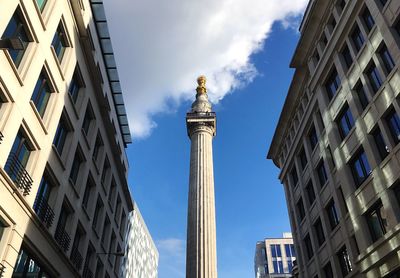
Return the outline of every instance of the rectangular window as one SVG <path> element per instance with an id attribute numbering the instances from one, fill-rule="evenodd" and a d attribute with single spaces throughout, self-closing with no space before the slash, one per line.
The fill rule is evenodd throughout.
<path id="1" fill-rule="evenodd" d="M 346 213 L 348 213 L 348 209 L 346 201 L 344 195 L 342 188 L 343 187 L 339 187 L 338 190 L 339 195 L 338 193 L 338 195 L 344 205 L 344 206 Z"/>
<path id="2" fill-rule="evenodd" d="M 285 247 L 286 257 L 288 258 L 295 257 L 294 246 L 293 244 L 286 244 L 284 245 Z"/>
<path id="3" fill-rule="evenodd" d="M 395 66 L 394 60 L 393 59 L 390 53 L 385 44 L 382 44 L 384 45 L 380 48 L 378 53 L 380 58 L 382 61 L 387 74 L 388 74 L 392 71 Z"/>
<path id="4" fill-rule="evenodd" d="M 93 152 L 93 160 L 96 161 L 97 161 L 101 148 L 104 146 L 103 141 L 100 134 L 100 131 L 98 131 L 96 138 L 95 144 Z"/>
<path id="5" fill-rule="evenodd" d="M 363 85 L 361 81 L 358 81 L 354 89 L 356 92 L 362 108 L 364 111 L 365 109 L 368 105 L 369 104 L 369 100 L 367 96 Z"/>
<path id="6" fill-rule="evenodd" d="M 333 70 L 325 83 L 325 87 L 328 95 L 329 100 L 331 100 L 335 95 L 341 83 L 341 81 L 336 70 Z"/>
<path id="7" fill-rule="evenodd" d="M 53 141 L 53 145 L 54 145 L 59 155 L 63 154 L 62 153 L 69 130 L 65 121 L 63 118 L 61 118 L 57 128 L 55 136 Z"/>
<path id="8" fill-rule="evenodd" d="M 69 248 L 71 239 L 66 230 L 68 219 L 69 221 L 70 212 L 66 204 L 63 204 L 61 210 L 58 222 L 54 236 L 54 237 L 56 241 L 64 252 L 67 252 Z"/>
<path id="9" fill-rule="evenodd" d="M 101 216 L 103 209 L 103 203 L 100 196 L 98 196 L 94 213 L 93 218 L 92 227 L 96 230 L 98 225 L 98 221 Z"/>
<path id="10" fill-rule="evenodd" d="M 60 22 L 58 26 L 52 41 L 52 47 L 53 47 L 59 61 L 60 63 L 64 55 L 66 49 L 69 45 L 68 44 L 66 33 L 63 26 L 61 22 Z"/>
<path id="11" fill-rule="evenodd" d="M 274 274 L 275 273 L 284 273 L 283 266 L 283 262 L 281 261 L 273 261 Z"/>
<path id="12" fill-rule="evenodd" d="M 101 182 L 103 186 L 105 185 L 107 177 L 108 177 L 108 174 L 110 170 L 110 163 L 107 157 L 107 155 L 104 161 L 102 172 L 101 178 Z"/>
<path id="13" fill-rule="evenodd" d="M 84 117 L 83 123 L 82 126 L 82 130 L 86 133 L 84 134 L 89 135 L 89 131 L 93 118 L 94 120 L 94 114 L 91 106 L 90 103 L 87 107 Z"/>
<path id="14" fill-rule="evenodd" d="M 348 252 L 346 246 L 344 246 L 336 253 L 337 259 L 338 257 L 340 267 L 343 277 L 344 277 L 352 271 L 352 266 Z"/>
<path id="15" fill-rule="evenodd" d="M 50 195 L 52 190 L 53 186 L 47 174 L 45 173 L 42 177 L 37 194 L 35 200 L 33 207 L 33 208 L 36 213 L 38 217 L 47 228 L 49 228 L 52 224 L 54 217 L 54 213 L 48 202 L 49 202 Z"/>
<path id="16" fill-rule="evenodd" d="M 96 266 L 95 275 L 94 277 L 101 277 L 103 273 L 103 270 L 104 266 L 100 259 L 101 258 L 98 258 Z"/>
<path id="17" fill-rule="evenodd" d="M 302 169 L 306 169 L 305 168 L 308 162 L 307 159 L 306 154 L 304 149 L 302 149 L 299 154 L 300 164 L 301 162 Z"/>
<path id="18" fill-rule="evenodd" d="M 294 165 L 290 173 L 290 175 L 292 180 L 292 184 L 294 188 L 296 186 L 298 182 L 298 178 L 297 171 L 295 166 Z"/>
<path id="19" fill-rule="evenodd" d="M 347 136 L 354 125 L 354 120 L 351 112 L 348 105 L 346 104 L 345 104 L 336 121 L 337 124 L 339 129 L 340 134 L 343 140 L 346 136 Z"/>
<path id="20" fill-rule="evenodd" d="M 79 251 L 80 247 L 81 246 L 83 242 L 82 243 L 85 234 L 81 227 L 80 229 L 80 224 L 78 224 L 78 228 L 76 230 L 75 237 L 73 243 L 71 252 L 70 257 L 71 261 L 78 271 L 79 271 L 81 267 L 83 262 L 83 258 Z"/>
<path id="21" fill-rule="evenodd" d="M 315 200 L 315 193 L 312 181 L 310 180 L 306 186 L 307 197 L 308 197 L 309 206 L 311 206 Z"/>
<path id="22" fill-rule="evenodd" d="M 115 194 L 116 190 L 116 183 L 114 177 L 113 177 L 111 182 L 110 189 L 108 195 L 108 201 L 110 204 L 110 205 L 114 203 Z"/>
<path id="23" fill-rule="evenodd" d="M 371 172 L 371 168 L 369 164 L 365 153 L 363 149 L 360 149 L 357 153 L 351 160 L 349 163 L 353 176 L 356 187 L 358 187 L 367 179 Z"/>
<path id="24" fill-rule="evenodd" d="M 374 205 L 365 215 L 367 221 L 371 236 L 373 242 L 377 241 L 380 238 L 385 234 L 386 234 L 387 228 L 388 226 L 386 213 L 381 201 L 380 201 Z"/>
<path id="25" fill-rule="evenodd" d="M 120 236 L 121 234 L 122 238 L 124 238 L 125 228 L 126 214 L 124 210 L 122 210 L 121 220 L 120 227 L 119 232 L 120 230 Z"/>
<path id="26" fill-rule="evenodd" d="M 82 205 L 86 210 L 90 208 L 89 207 L 91 197 L 92 189 L 95 188 L 95 183 L 90 173 L 89 174 L 87 180 L 85 189 L 84 194 L 82 201 Z"/>
<path id="27" fill-rule="evenodd" d="M 320 187 L 322 188 L 328 180 L 327 171 L 326 173 L 325 165 L 323 160 L 321 160 L 318 165 L 316 169 L 317 170 L 318 178 L 320 183 Z"/>
<path id="28" fill-rule="evenodd" d="M 43 117 L 52 92 L 53 92 L 51 88 L 49 80 L 47 74 L 42 70 L 36 83 L 31 99 L 35 105 L 36 108 L 41 117 Z"/>
<path id="29" fill-rule="evenodd" d="M 117 223 L 120 224 L 118 223 L 119 219 L 121 210 L 121 200 L 119 195 L 118 194 L 116 206 L 115 213 L 114 217 Z"/>
<path id="30" fill-rule="evenodd" d="M 365 8 L 363 13 L 362 14 L 362 18 L 366 27 L 368 31 L 371 31 L 375 23 L 375 22 L 368 8 Z"/>
<path id="31" fill-rule="evenodd" d="M 333 272 L 330 262 L 329 262 L 324 266 L 323 271 L 325 275 L 325 278 L 334 278 Z"/>
<path id="32" fill-rule="evenodd" d="M 394 109 L 392 107 L 392 109 L 385 118 L 387 124 L 393 139 L 395 143 L 396 144 L 400 142 L 400 118 Z"/>
<path id="33" fill-rule="evenodd" d="M 372 133 L 373 139 L 374 137 L 375 144 L 380 156 L 381 160 L 382 160 L 387 157 L 387 156 L 389 153 L 389 149 L 383 137 L 383 136 L 379 127 L 377 127 Z"/>
<path id="34" fill-rule="evenodd" d="M 12 277 L 51 277 L 47 272 L 42 264 L 35 258 L 30 254 L 22 247 L 19 252 L 13 271 Z"/>
<path id="35" fill-rule="evenodd" d="M 358 53 L 361 49 L 363 45 L 365 40 L 364 41 L 364 37 L 361 32 L 361 31 L 358 26 L 356 26 L 353 31 L 351 35 L 351 38 L 355 48 Z"/>
<path id="36" fill-rule="evenodd" d="M 80 74 L 78 66 L 75 69 L 75 70 L 69 85 L 68 92 L 75 104 L 77 102 L 79 95 L 80 90 L 83 86 L 83 83 L 82 78 Z"/>
<path id="37" fill-rule="evenodd" d="M 10 20 L 1 38 L 4 39 L 19 38 L 21 41 L 23 46 L 21 50 L 18 50 L 10 48 L 7 49 L 16 67 L 18 67 L 28 46 L 29 43 L 33 41 L 30 34 L 28 30 L 27 24 L 22 15 L 22 13 L 19 8 L 17 8 Z"/>
<path id="38" fill-rule="evenodd" d="M 317 240 L 317 241 L 320 247 L 325 241 L 325 237 L 323 228 L 321 220 L 318 217 L 318 219 L 314 224 L 313 226 L 316 234 Z"/>
<path id="39" fill-rule="evenodd" d="M 78 148 L 75 153 L 74 159 L 71 168 L 69 178 L 73 185 L 77 185 L 76 184 L 80 169 L 81 166 L 84 161 L 83 157 Z"/>
<path id="40" fill-rule="evenodd" d="M 276 258 L 278 257 L 282 257 L 281 250 L 281 246 L 278 244 L 271 244 L 270 249 L 271 247 L 271 253 L 272 257 Z"/>
<path id="41" fill-rule="evenodd" d="M 341 54 L 343 58 L 343 60 L 344 60 L 347 67 L 347 69 L 348 67 L 349 69 L 353 62 L 353 59 L 349 49 L 347 45 L 347 43 L 342 50 L 341 53 Z"/>
<path id="42" fill-rule="evenodd" d="M 375 93 L 379 90 L 383 83 L 383 82 L 378 69 L 374 63 L 372 63 L 368 68 L 366 71 L 366 75 L 369 82 L 374 93 Z"/>
<path id="43" fill-rule="evenodd" d="M 115 255 L 111 253 L 115 253 L 115 248 L 116 236 L 114 232 L 114 230 L 112 233 L 110 242 L 109 247 L 109 252 L 108 257 L 109 263 L 110 261 L 112 265 L 114 263 Z"/>
<path id="44" fill-rule="evenodd" d="M 331 199 L 331 200 L 328 204 L 325 209 L 326 210 L 330 225 L 332 231 L 339 223 L 339 216 L 335 203 L 333 199 Z"/>
<path id="45" fill-rule="evenodd" d="M 106 242 L 109 235 L 108 236 L 110 225 L 111 224 L 108 216 L 106 215 L 103 227 L 102 237 L 101 238 L 101 243 L 105 246 L 103 247 L 107 246 L 107 242 Z"/>
<path id="46" fill-rule="evenodd" d="M 300 198 L 296 205 L 297 207 L 299 218 L 299 222 L 300 222 L 304 219 L 305 215 L 305 211 L 303 203 L 302 198 Z"/>
<path id="47" fill-rule="evenodd" d="M 307 258 L 310 259 L 313 257 L 314 253 L 311 241 L 310 236 L 307 234 L 303 241 L 305 247 Z"/>
<path id="48" fill-rule="evenodd" d="M 310 130 L 308 134 L 308 140 L 310 143 L 311 148 L 313 151 L 318 143 L 318 138 L 314 125 Z"/>

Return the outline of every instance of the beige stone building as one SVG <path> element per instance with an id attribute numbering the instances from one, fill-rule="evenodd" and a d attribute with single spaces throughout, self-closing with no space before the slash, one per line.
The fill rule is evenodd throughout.
<path id="1" fill-rule="evenodd" d="M 282 170 L 279 177 L 284 186 L 297 256 L 300 277 L 400 277 L 400 143 L 400 70 L 400 0 L 310 1 L 300 27 L 301 36 L 291 63 L 295 73 L 267 156 Z"/>
<path id="2" fill-rule="evenodd" d="M 255 278 L 288 278 L 292 277 L 293 263 L 296 259 L 295 250 L 291 233 L 284 233 L 282 238 L 266 238 L 265 240 L 257 242 L 256 247 L 254 261 L 255 274 Z"/>
<path id="3" fill-rule="evenodd" d="M 118 277 L 120 257 L 115 254 L 123 252 L 126 219 L 133 206 L 126 179 L 128 163 L 124 149 L 131 141 L 118 75 L 107 26 L 102 0 L 15 0 L 1 2 L 0 32 L 2 39 L 19 37 L 22 42 L 23 50 L 4 49 L 0 53 L 0 195 L 0 273 L 5 277 Z"/>

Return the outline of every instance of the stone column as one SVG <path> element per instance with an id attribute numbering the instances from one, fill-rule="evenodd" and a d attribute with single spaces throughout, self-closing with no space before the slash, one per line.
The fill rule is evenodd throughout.
<path id="1" fill-rule="evenodd" d="M 208 101 L 205 88 L 200 76 L 199 81 L 199 86 L 197 89 L 196 101 L 192 104 L 192 111 L 187 114 L 186 123 L 187 121 L 188 134 L 191 140 L 190 167 L 188 210 L 187 241 L 186 274 L 186 278 L 217 278 L 216 239 L 216 231 L 214 189 L 213 162 L 212 147 L 212 140 L 215 135 L 216 119 L 215 113 L 211 111 L 211 106 Z"/>

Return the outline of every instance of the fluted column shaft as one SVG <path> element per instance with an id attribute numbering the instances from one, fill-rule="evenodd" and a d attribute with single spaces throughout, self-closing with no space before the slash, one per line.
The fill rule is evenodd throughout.
<path id="1" fill-rule="evenodd" d="M 188 210 L 187 243 L 186 274 L 186 278 L 217 278 L 216 240 L 215 207 L 214 192 L 213 160 L 212 147 L 212 142 L 214 131 L 213 127 L 198 123 L 191 127 L 189 131 L 191 142 L 190 167 Z"/>

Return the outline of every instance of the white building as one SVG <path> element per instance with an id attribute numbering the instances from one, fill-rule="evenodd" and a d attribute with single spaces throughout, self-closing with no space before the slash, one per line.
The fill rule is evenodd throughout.
<path id="1" fill-rule="evenodd" d="M 134 210 L 129 215 L 129 219 L 126 237 L 125 256 L 122 263 L 120 277 L 124 277 L 129 278 L 129 277 L 140 278 L 154 278 L 158 277 L 158 264 L 159 254 L 140 212 L 136 203 L 134 203 Z"/>

